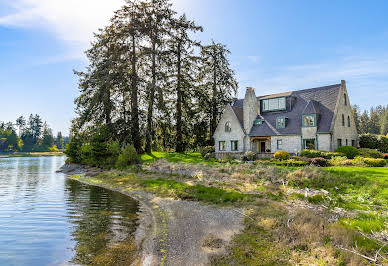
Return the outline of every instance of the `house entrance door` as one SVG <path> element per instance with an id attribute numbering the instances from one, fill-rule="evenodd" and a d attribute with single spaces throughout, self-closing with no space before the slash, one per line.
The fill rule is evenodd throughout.
<path id="1" fill-rule="evenodd" d="M 266 151 L 266 142 L 265 141 L 261 141 L 260 144 L 260 148 L 259 152 L 261 153 L 265 153 Z"/>

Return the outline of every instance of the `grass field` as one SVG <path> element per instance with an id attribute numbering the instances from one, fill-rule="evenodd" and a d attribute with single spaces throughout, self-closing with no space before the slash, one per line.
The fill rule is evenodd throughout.
<path id="1" fill-rule="evenodd" d="M 147 163 L 151 163 L 155 161 L 160 159 L 164 159 L 170 162 L 175 162 L 194 163 L 202 163 L 213 164 L 216 162 L 211 162 L 205 161 L 202 157 L 200 153 L 178 153 L 174 152 L 170 153 L 166 152 L 153 152 L 150 154 L 142 154 L 140 158 L 142 162 Z"/>

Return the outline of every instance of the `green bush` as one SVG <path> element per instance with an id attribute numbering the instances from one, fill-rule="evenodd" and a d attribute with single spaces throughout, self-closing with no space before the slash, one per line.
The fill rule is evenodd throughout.
<path id="1" fill-rule="evenodd" d="M 344 156 L 344 154 L 343 153 L 335 152 L 329 152 L 325 151 L 313 150 L 306 149 L 301 152 L 301 157 L 304 157 L 312 159 L 312 158 L 316 158 L 321 157 L 321 158 L 330 159 L 334 157 L 340 156 Z"/>
<path id="2" fill-rule="evenodd" d="M 290 154 L 288 152 L 284 151 L 279 151 L 274 154 L 274 158 L 280 160 L 288 160 L 290 158 Z"/>
<path id="3" fill-rule="evenodd" d="M 353 159 L 357 156 L 359 155 L 359 150 L 356 148 L 352 146 L 340 146 L 336 151 L 337 153 L 341 153 L 345 154 L 345 156 L 349 159 Z"/>
<path id="4" fill-rule="evenodd" d="M 52 152 L 59 152 L 59 150 L 56 145 L 51 146 L 53 147 L 49 147 L 49 151 Z"/>
<path id="5" fill-rule="evenodd" d="M 383 154 L 377 150 L 376 149 L 362 148 L 360 149 L 359 150 L 359 154 L 361 157 L 370 158 L 383 158 Z"/>
<path id="6" fill-rule="evenodd" d="M 310 162 L 308 161 L 297 160 L 293 159 L 289 159 L 289 160 L 282 161 L 278 161 L 273 164 L 275 164 L 279 166 L 286 166 L 297 167 L 301 167 L 310 165 Z"/>
<path id="7" fill-rule="evenodd" d="M 328 163 L 333 166 L 341 166 L 346 165 L 346 161 L 348 160 L 347 157 L 341 156 L 336 156 L 338 157 L 334 157 L 328 160 Z"/>
<path id="8" fill-rule="evenodd" d="M 366 165 L 372 167 L 385 167 L 386 165 L 386 161 L 383 159 L 368 158 L 364 158 L 363 160 Z"/>
<path id="9" fill-rule="evenodd" d="M 378 139 L 377 136 L 378 135 L 369 134 L 363 134 L 359 136 L 359 144 L 361 148 L 376 149 L 378 149 L 380 144 Z"/>
<path id="10" fill-rule="evenodd" d="M 123 148 L 117 159 L 116 163 L 116 167 L 121 168 L 127 167 L 127 166 L 139 163 L 140 161 L 137 153 L 136 150 L 133 145 L 127 145 L 127 146 Z"/>
<path id="11" fill-rule="evenodd" d="M 358 166 L 365 166 L 364 159 L 363 157 L 359 156 L 358 156 L 352 160 L 353 165 Z"/>
<path id="12" fill-rule="evenodd" d="M 312 158 L 316 158 L 321 156 L 322 152 L 317 150 L 304 149 L 304 151 L 303 149 L 300 155 L 303 157 Z"/>
<path id="13" fill-rule="evenodd" d="M 66 148 L 64 152 L 67 156 L 68 158 L 67 162 L 76 163 L 81 163 L 82 159 L 81 157 L 81 153 L 80 149 L 82 145 L 82 141 L 80 137 L 76 136 L 75 136 L 70 139 L 70 143 L 66 145 Z"/>
<path id="14" fill-rule="evenodd" d="M 252 161 L 256 160 L 256 153 L 251 151 L 247 151 L 249 152 L 245 152 L 244 155 L 241 156 L 241 160 L 244 161 Z"/>
<path id="15" fill-rule="evenodd" d="M 214 153 L 215 151 L 215 147 L 213 146 L 205 146 L 207 147 L 203 147 L 201 151 L 201 154 L 204 159 L 206 155 L 210 153 Z"/>

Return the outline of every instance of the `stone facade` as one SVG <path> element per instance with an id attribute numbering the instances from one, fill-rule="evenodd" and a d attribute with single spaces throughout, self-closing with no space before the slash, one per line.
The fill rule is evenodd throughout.
<path id="1" fill-rule="evenodd" d="M 307 94 L 310 99 L 306 99 L 302 97 L 299 99 L 291 93 L 280 95 L 273 95 L 265 96 L 265 98 L 278 97 L 289 97 L 290 101 L 290 109 L 275 112 L 276 116 L 282 116 L 286 117 L 291 114 L 293 115 L 293 125 L 295 125 L 295 121 L 300 124 L 299 128 L 293 128 L 295 133 L 282 134 L 280 130 L 277 130 L 277 124 L 271 123 L 267 120 L 264 111 L 261 115 L 261 108 L 260 97 L 256 98 L 255 91 L 251 88 L 247 88 L 245 98 L 241 100 L 239 105 L 235 106 L 228 105 L 225 109 L 214 135 L 216 154 L 218 158 L 223 157 L 228 154 L 237 157 L 247 151 L 258 151 L 260 143 L 266 141 L 265 146 L 265 150 L 269 149 L 268 154 L 272 154 L 277 151 L 286 151 L 292 154 L 299 154 L 305 147 L 305 145 L 314 146 L 313 148 L 326 151 L 335 151 L 339 145 L 352 145 L 357 146 L 358 142 L 358 136 L 346 86 L 345 81 L 339 84 L 313 89 Z M 304 112 L 310 113 L 310 110 L 316 111 L 315 116 L 315 126 L 305 127 L 300 122 L 303 118 Z M 293 109 L 292 103 L 303 101 L 307 108 L 302 112 L 297 108 Z M 256 125 L 256 129 L 261 128 L 263 135 L 260 134 L 261 131 L 253 131 L 255 120 L 263 120 L 261 127 Z M 317 90 L 320 94 L 319 99 L 323 99 L 324 105 L 317 101 L 314 94 Z M 238 141 L 237 150 L 232 150 L 232 141 Z M 225 142 L 225 149 L 220 151 L 220 142 Z M 226 123 L 230 123 L 231 131 L 225 130 Z M 332 115 L 328 119 L 328 113 L 321 113 L 330 111 Z M 326 97 L 326 91 L 330 102 L 328 103 Z M 326 127 L 322 127 L 321 121 Z M 284 128 L 287 130 L 287 124 Z"/>
<path id="2" fill-rule="evenodd" d="M 358 135 L 349 98 L 345 82 L 343 80 L 341 88 L 340 96 L 338 99 L 337 108 L 335 114 L 335 118 L 332 127 L 333 127 L 333 131 L 332 144 L 333 150 L 337 149 L 339 145 L 339 138 L 341 141 L 343 146 L 347 145 L 352 146 L 352 141 L 356 144 L 353 146 L 358 146 Z M 347 120 L 350 119 L 350 121 Z"/>
<path id="3" fill-rule="evenodd" d="M 239 153 L 246 151 L 245 147 L 246 135 L 242 128 L 240 123 L 234 112 L 230 105 L 228 105 L 225 110 L 219 123 L 216 129 L 214 136 L 215 144 L 215 148 L 216 152 Z M 238 150 L 234 151 L 231 150 L 231 141 L 238 141 Z M 225 151 L 220 151 L 219 148 L 220 148 L 219 143 L 221 141 L 225 141 L 226 146 Z M 225 126 L 228 121 L 231 126 L 231 131 L 226 133 Z"/>

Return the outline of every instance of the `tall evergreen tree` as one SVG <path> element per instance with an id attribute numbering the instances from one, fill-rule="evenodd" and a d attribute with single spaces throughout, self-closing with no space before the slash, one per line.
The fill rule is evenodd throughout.
<path id="1" fill-rule="evenodd" d="M 175 91 L 176 99 L 176 103 L 175 116 L 176 124 L 175 128 L 176 132 L 176 143 L 175 148 L 176 152 L 183 152 L 185 149 L 183 141 L 183 107 L 185 91 L 192 89 L 191 84 L 195 78 L 190 75 L 190 70 L 192 70 L 196 63 L 196 58 L 193 50 L 195 46 L 199 46 L 199 43 L 192 39 L 190 34 L 198 31 L 202 31 L 202 27 L 198 26 L 192 21 L 187 20 L 186 16 L 183 15 L 178 18 L 171 21 L 171 29 L 169 42 L 169 47 L 171 54 L 171 59 L 170 64 L 172 71 L 172 83 Z"/>
<path id="2" fill-rule="evenodd" d="M 214 133 L 221 114 L 221 111 L 227 103 L 230 103 L 237 92 L 237 82 L 234 75 L 234 71 L 231 69 L 229 61 L 227 57 L 230 53 L 226 46 L 220 43 L 216 43 L 212 40 L 212 44 L 202 47 L 201 52 L 201 63 L 199 76 L 199 80 L 201 84 L 201 87 L 205 92 L 202 104 L 205 106 L 209 106 L 209 110 L 206 111 L 209 115 L 209 137 L 211 140 Z"/>

